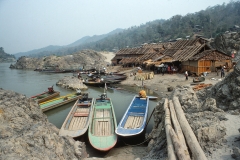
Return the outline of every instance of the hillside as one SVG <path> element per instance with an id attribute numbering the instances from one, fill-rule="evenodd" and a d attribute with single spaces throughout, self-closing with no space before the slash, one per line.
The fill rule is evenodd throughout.
<path id="1" fill-rule="evenodd" d="M 0 48 L 0 62 L 14 62 L 16 60 L 14 55 L 12 55 L 5 53 L 4 49 L 1 47 Z"/>
<path id="2" fill-rule="evenodd" d="M 107 37 L 111 35 L 116 34 L 124 30 L 119 28 L 118 28 L 106 34 L 101 35 L 87 36 L 84 37 L 68 45 L 64 46 L 56 46 L 50 45 L 46 47 L 29 51 L 27 52 L 23 52 L 17 53 L 14 55 L 18 58 L 22 56 L 39 57 L 47 56 L 52 55 L 65 55 L 74 53 L 81 50 L 75 49 L 75 46 L 87 44 L 85 43 L 93 43 Z"/>
<path id="3" fill-rule="evenodd" d="M 161 42 L 174 41 L 177 39 L 187 39 L 191 37 L 196 34 L 201 35 L 207 38 L 214 38 L 219 35 L 227 31 L 233 32 L 240 30 L 240 24 L 238 20 L 240 19 L 240 1 L 232 1 L 227 4 L 217 5 L 195 13 L 190 13 L 184 16 L 176 15 L 167 20 L 162 19 L 149 22 L 143 25 L 137 26 L 133 26 L 120 32 L 115 32 L 106 36 L 101 35 L 97 37 L 95 36 L 89 38 L 85 37 L 69 45 L 59 49 L 52 51 L 46 50 L 30 56 L 41 57 L 51 55 L 64 55 L 71 54 L 84 49 L 92 49 L 98 51 L 115 51 L 123 48 L 132 47 L 130 48 L 137 47 L 144 43 L 154 43 Z"/>

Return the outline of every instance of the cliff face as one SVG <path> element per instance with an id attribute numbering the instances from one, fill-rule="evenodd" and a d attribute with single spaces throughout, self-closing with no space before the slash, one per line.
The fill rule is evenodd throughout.
<path id="1" fill-rule="evenodd" d="M 87 156 L 85 146 L 83 142 L 75 141 L 69 137 L 62 137 L 58 135 L 59 129 L 55 127 L 55 126 L 48 122 L 47 118 L 42 112 L 38 104 L 22 95 L 11 91 L 7 91 L 0 89 L 0 152 L 0 159 L 54 159 L 63 159 L 61 160 L 70 159 L 82 159 Z"/>
<path id="2" fill-rule="evenodd" d="M 213 43 L 211 43 L 212 46 L 217 49 L 226 53 L 230 55 L 231 55 L 233 52 L 235 57 L 234 57 L 233 61 L 238 62 L 236 61 L 240 60 L 240 32 L 226 32 L 228 33 L 221 34 L 216 37 Z"/>
<path id="3" fill-rule="evenodd" d="M 11 65 L 10 68 L 19 69 L 31 69 L 42 68 L 42 69 L 47 66 L 58 66 L 60 70 L 61 69 L 77 69 L 82 68 L 89 69 L 92 67 L 99 67 L 106 66 L 106 62 L 105 61 L 106 57 L 102 56 L 103 55 L 99 53 L 92 50 L 83 50 L 83 51 L 75 53 L 75 54 L 63 56 L 59 57 L 60 56 L 52 56 L 40 58 L 36 58 L 22 57 L 19 58 L 16 63 Z"/>

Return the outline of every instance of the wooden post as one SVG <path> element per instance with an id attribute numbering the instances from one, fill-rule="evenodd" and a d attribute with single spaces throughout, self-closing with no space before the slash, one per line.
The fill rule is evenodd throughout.
<path id="1" fill-rule="evenodd" d="M 170 133 L 172 141 L 173 142 L 175 151 L 178 157 L 178 160 L 191 160 L 189 156 L 189 154 L 186 154 L 184 148 L 178 138 L 175 132 L 171 127 L 170 129 Z"/>
<path id="2" fill-rule="evenodd" d="M 183 147 L 185 155 L 187 159 L 190 159 L 190 157 L 187 147 L 183 133 L 180 125 L 176 116 L 176 114 L 173 104 L 172 100 L 169 100 L 169 106 L 171 114 L 171 118 L 173 123 L 174 129 L 181 145 Z"/>
<path id="3" fill-rule="evenodd" d="M 175 160 L 177 159 L 175 154 L 172 141 L 170 136 L 169 131 L 171 127 L 170 114 L 168 107 L 168 100 L 169 99 L 165 98 L 164 106 L 165 114 L 165 127 L 167 142 L 168 158 L 170 160 Z"/>
<path id="4" fill-rule="evenodd" d="M 183 132 L 186 138 L 186 140 L 191 151 L 193 155 L 194 160 L 207 160 L 207 159 L 198 141 L 189 124 L 182 109 L 181 105 L 179 101 L 178 97 L 173 97 L 173 102 L 176 113 L 178 119 Z"/>

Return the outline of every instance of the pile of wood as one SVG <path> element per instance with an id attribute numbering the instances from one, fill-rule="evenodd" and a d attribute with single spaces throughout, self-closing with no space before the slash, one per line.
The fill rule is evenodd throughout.
<path id="1" fill-rule="evenodd" d="M 212 86 L 212 84 L 207 84 L 201 83 L 193 87 L 193 90 L 196 91 L 200 90 L 206 87 Z"/>
<path id="2" fill-rule="evenodd" d="M 144 80 L 153 79 L 154 75 L 154 73 L 153 72 L 150 72 L 146 73 L 136 73 L 135 78 L 134 76 L 134 80 Z"/>
<path id="3" fill-rule="evenodd" d="M 190 160 L 191 158 L 195 160 L 207 160 L 207 159 L 200 145 L 187 120 L 183 111 L 180 103 L 178 97 L 173 97 L 173 100 L 169 100 L 166 98 L 164 103 L 165 117 L 165 128 L 167 140 L 168 158 L 170 160 Z M 191 153 L 191 157 L 190 155 L 189 153 Z"/>

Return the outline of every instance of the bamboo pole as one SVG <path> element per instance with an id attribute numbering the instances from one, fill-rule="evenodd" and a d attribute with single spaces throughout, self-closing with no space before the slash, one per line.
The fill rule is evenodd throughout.
<path id="1" fill-rule="evenodd" d="M 179 101 L 178 97 L 173 97 L 173 102 L 176 113 L 178 119 L 183 132 L 186 138 L 186 140 L 191 151 L 193 155 L 194 160 L 207 160 L 207 159 L 198 141 L 189 124 L 182 109 L 181 105 Z"/>
<path id="2" fill-rule="evenodd" d="M 172 127 L 170 129 L 170 133 L 169 131 L 173 144 L 174 144 L 174 148 L 176 153 L 178 157 L 178 160 L 191 160 L 188 154 L 186 154 L 184 148 L 181 143 Z"/>
<path id="3" fill-rule="evenodd" d="M 180 143 L 181 143 L 181 147 L 182 146 L 185 153 L 186 158 L 189 159 L 190 159 L 190 157 L 187 146 L 185 140 L 181 127 L 178 120 L 176 116 L 176 114 L 173 104 L 172 100 L 169 100 L 169 108 L 170 108 L 172 123 L 173 121 L 174 130 L 178 138 Z"/>
<path id="4" fill-rule="evenodd" d="M 169 160 L 175 160 L 177 159 L 175 154 L 172 141 L 169 133 L 169 129 L 171 128 L 170 113 L 169 109 L 168 108 L 168 100 L 169 99 L 165 98 L 164 106 L 165 114 L 165 128 L 167 140 L 168 157 Z"/>

